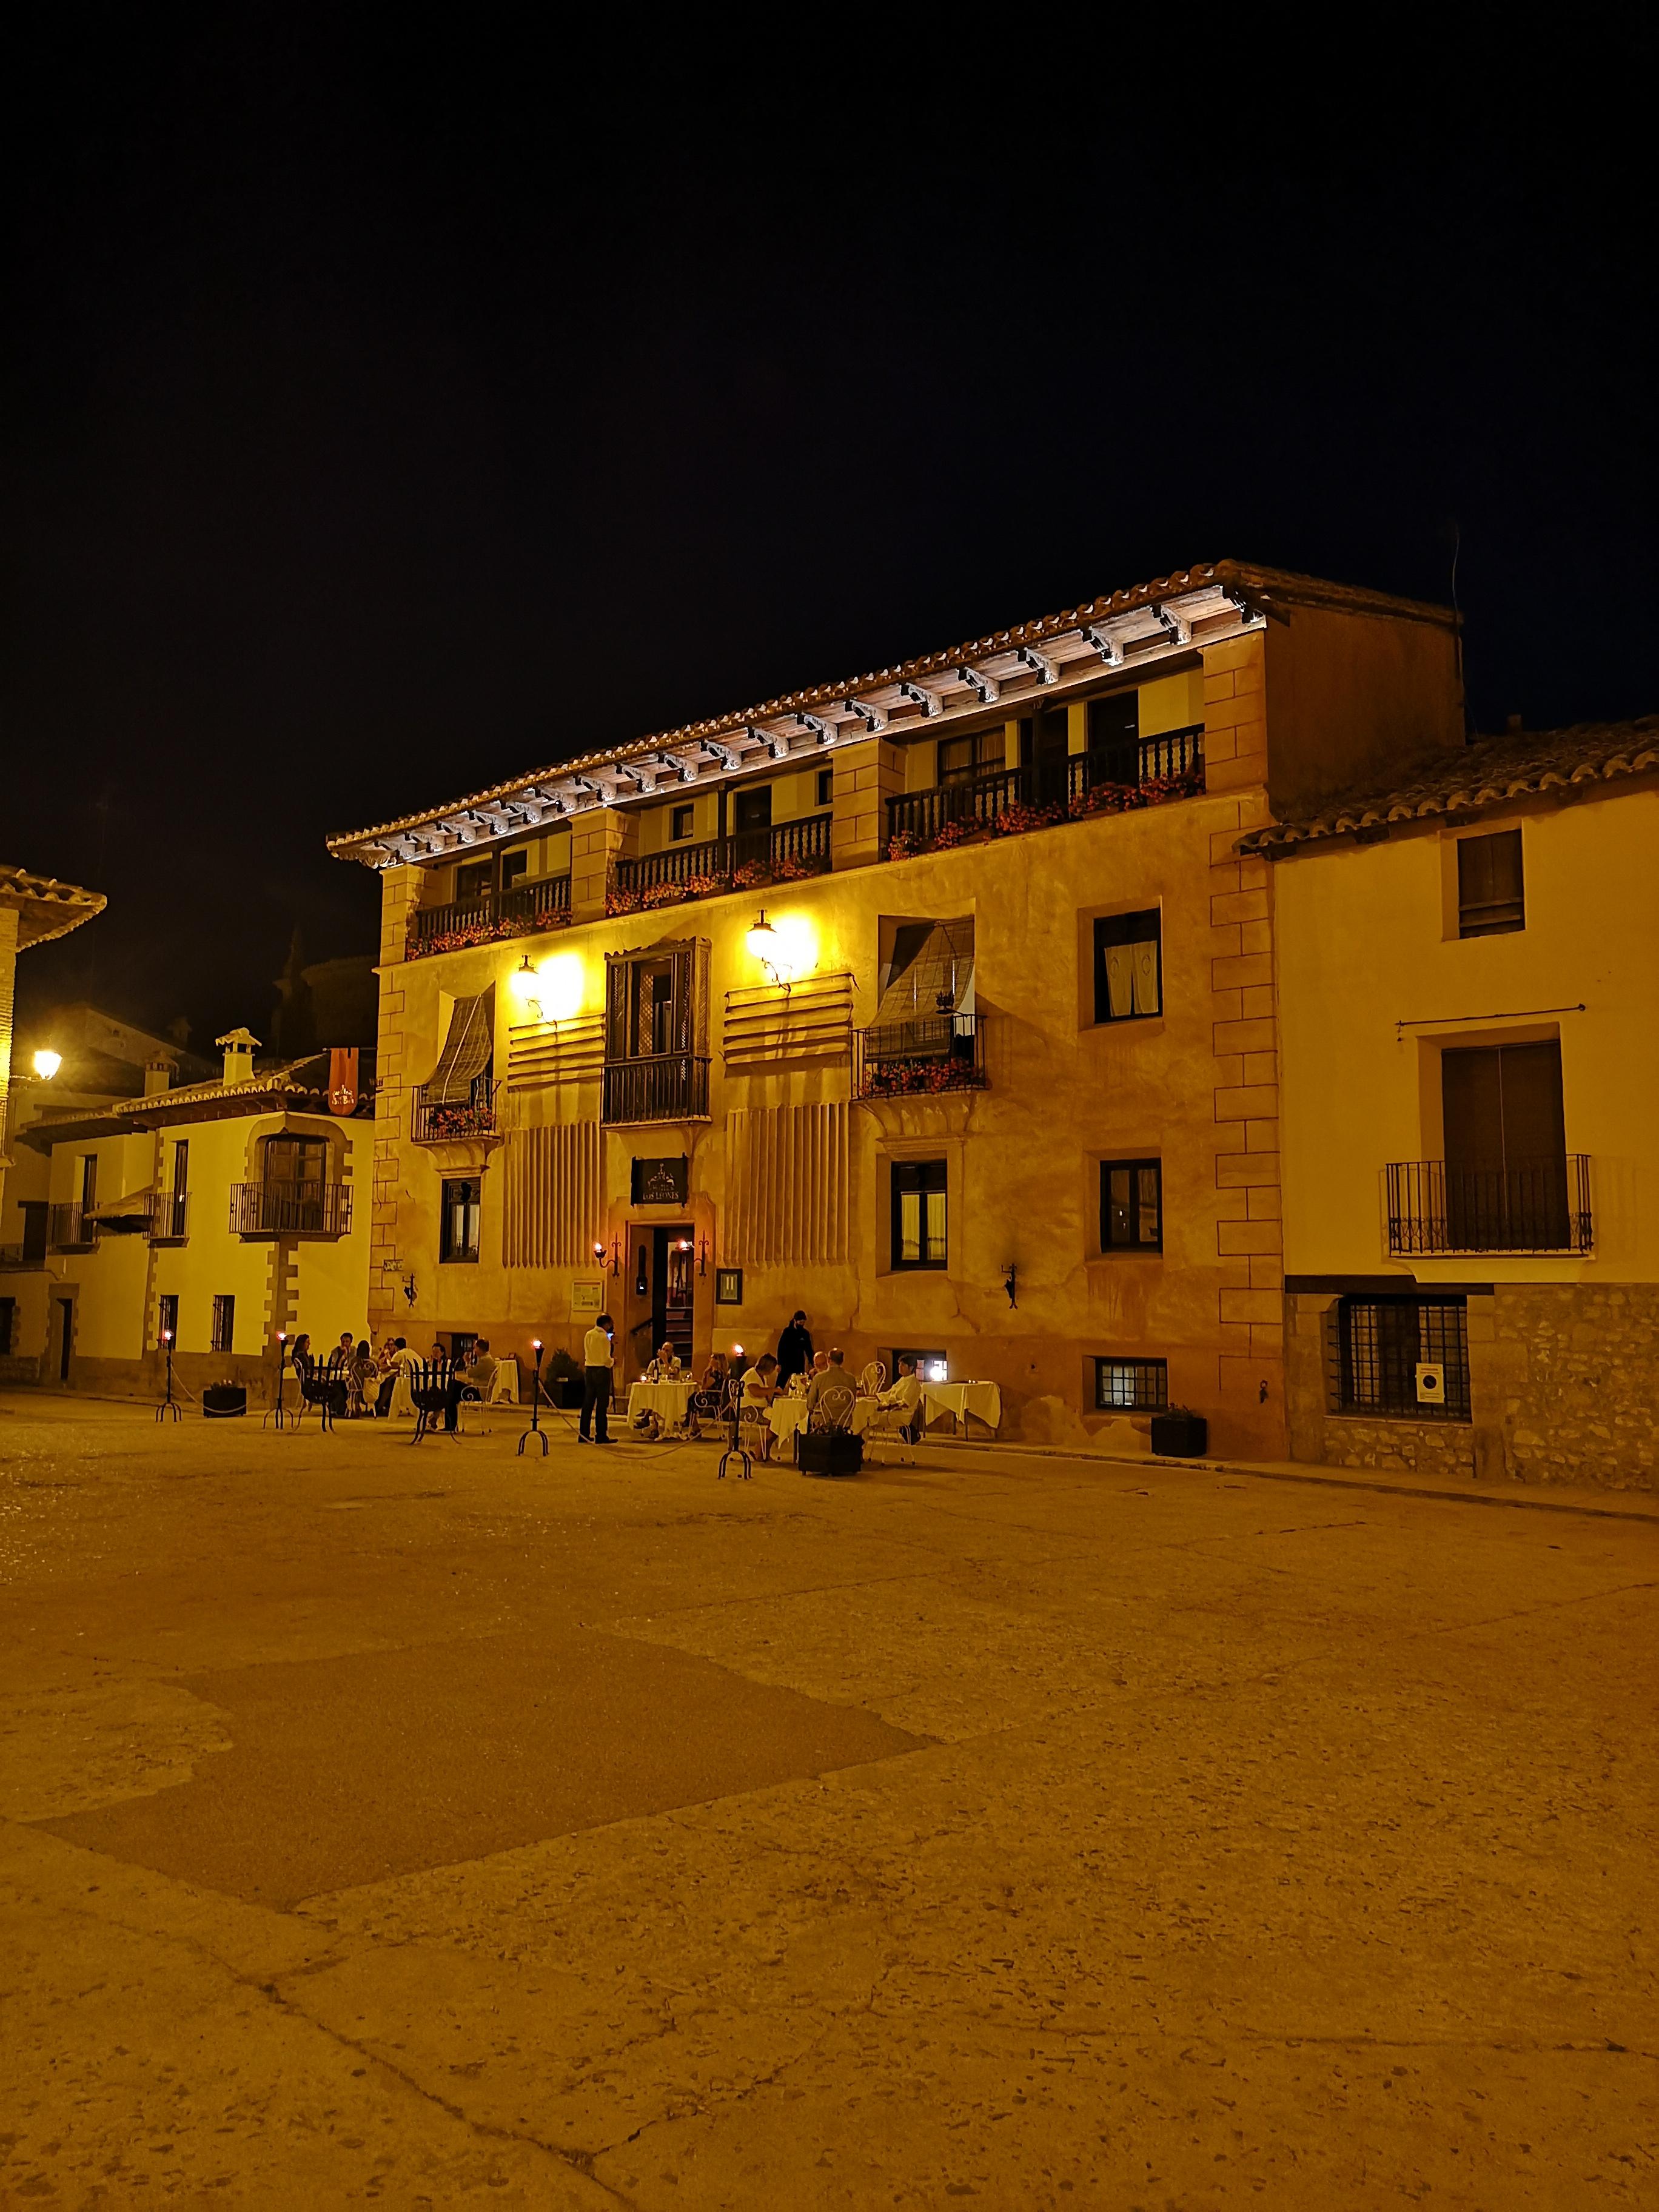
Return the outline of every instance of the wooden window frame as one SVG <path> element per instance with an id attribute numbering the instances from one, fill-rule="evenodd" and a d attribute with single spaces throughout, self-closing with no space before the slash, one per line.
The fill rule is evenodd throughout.
<path id="1" fill-rule="evenodd" d="M 1099 1236 L 1102 1257 L 1161 1256 L 1164 1247 L 1164 1200 L 1161 1157 L 1103 1158 L 1099 1161 Z M 1115 1171 L 1127 1171 L 1131 1176 L 1129 1212 L 1132 1232 L 1129 1242 L 1114 1242 L 1109 1234 L 1111 1221 L 1110 1176 Z M 1157 1178 L 1158 1234 L 1155 1241 L 1140 1241 L 1133 1235 L 1139 1224 L 1141 1207 L 1139 1178 L 1140 1171 L 1152 1170 Z"/>

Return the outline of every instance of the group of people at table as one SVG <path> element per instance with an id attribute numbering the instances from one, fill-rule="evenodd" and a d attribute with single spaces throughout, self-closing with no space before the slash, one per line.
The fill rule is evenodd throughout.
<path id="1" fill-rule="evenodd" d="M 350 1331 L 343 1332 L 337 1349 L 325 1358 L 312 1352 L 309 1334 L 296 1334 L 286 1354 L 307 1399 L 327 1393 L 335 1419 L 386 1418 L 415 1410 L 409 1395 L 413 1376 L 425 1363 L 401 1336 L 386 1335 L 377 1353 L 368 1340 L 354 1340 Z M 434 1344 L 428 1358 L 445 1369 L 444 1427 L 453 1431 L 457 1427 L 459 1403 L 465 1399 L 488 1400 L 499 1366 L 485 1338 L 477 1338 L 465 1364 L 453 1364 L 441 1346 Z M 402 1404 L 398 1401 L 399 1380 L 404 1384 Z"/>
<path id="2" fill-rule="evenodd" d="M 635 1426 L 686 1427 L 696 1436 L 701 1423 L 726 1418 L 734 1401 L 741 1434 L 758 1458 L 769 1459 L 774 1446 L 803 1428 L 915 1433 L 922 1413 L 922 1389 L 914 1358 L 902 1357 L 890 1387 L 882 1362 L 871 1362 L 856 1380 L 846 1370 L 842 1350 L 814 1351 L 803 1312 L 798 1310 L 781 1334 L 778 1353 L 765 1352 L 751 1364 L 738 1353 L 713 1352 L 700 1380 L 690 1376 L 672 1344 L 665 1343 L 629 1393 L 629 1419 Z M 586 1334 L 584 1347 L 584 1401 L 579 1431 L 581 1440 L 606 1445 L 614 1369 L 611 1316 L 603 1314 Z"/>

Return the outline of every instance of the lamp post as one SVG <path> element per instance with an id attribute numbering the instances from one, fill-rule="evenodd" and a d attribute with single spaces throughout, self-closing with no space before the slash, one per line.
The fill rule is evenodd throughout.
<path id="1" fill-rule="evenodd" d="M 169 1413 L 175 1422 L 182 1419 L 181 1410 L 174 1396 L 173 1367 L 173 1331 L 164 1329 L 161 1333 L 166 1356 L 166 1395 L 161 1405 L 158 1407 L 155 1418 L 159 1424 Z"/>
<path id="2" fill-rule="evenodd" d="M 283 1403 L 283 1382 L 285 1368 L 287 1335 L 285 1331 L 277 1331 L 277 1337 L 279 1362 L 277 1390 L 275 1406 L 268 1409 L 262 1419 L 262 1425 L 274 1419 L 279 1432 L 285 1425 L 286 1418 Z"/>
<path id="3" fill-rule="evenodd" d="M 532 1435 L 537 1437 L 540 1443 L 542 1456 L 546 1457 L 549 1449 L 548 1434 L 539 1430 L 538 1417 L 540 1388 L 539 1368 L 544 1346 L 541 1340 L 533 1340 L 532 1343 L 535 1357 L 532 1377 L 532 1415 L 530 1429 L 521 1433 L 518 1440 L 517 1455 L 522 1456 L 529 1437 Z"/>

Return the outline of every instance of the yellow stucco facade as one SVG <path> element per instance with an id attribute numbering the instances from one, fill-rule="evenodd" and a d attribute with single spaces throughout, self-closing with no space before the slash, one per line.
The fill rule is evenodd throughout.
<path id="1" fill-rule="evenodd" d="M 596 1298 L 613 1312 L 624 1378 L 647 1358 L 663 1228 L 691 1249 L 693 1351 L 770 1346 L 796 1306 L 855 1364 L 915 1348 L 1002 1388 L 1005 1434 L 1054 1432 L 1054 1412 L 1127 1443 L 1146 1441 L 1144 1408 L 1107 1397 L 1097 1364 L 1161 1363 L 1167 1398 L 1206 1416 L 1212 1450 L 1273 1455 L 1285 1449 L 1273 872 L 1236 848 L 1279 805 L 1328 790 L 1409 737 L 1413 754 L 1455 742 L 1460 711 L 1452 629 L 1439 611 L 1289 586 L 1212 638 L 1175 618 L 1150 665 L 1030 664 L 951 713 L 918 678 L 849 695 L 840 727 L 796 713 L 823 750 L 727 761 L 729 797 L 771 782 L 773 824 L 823 816 L 823 872 L 618 914 L 617 886 L 653 880 L 674 827 L 703 837 L 717 794 L 661 784 L 607 789 L 569 823 L 568 924 L 442 950 L 458 864 L 452 849 L 414 858 L 422 832 L 373 848 L 384 889 L 372 1297 L 377 1322 L 426 1334 L 488 1334 L 496 1352 L 576 1345 Z M 1102 701 L 1162 774 L 1164 732 L 1201 741 L 1201 768 L 1148 803 L 993 835 L 981 817 L 951 849 L 895 847 L 890 833 L 965 755 L 981 784 L 1016 772 L 1042 713 L 1079 791 Z M 921 1096 L 858 1096 L 897 930 L 932 921 L 968 924 L 983 1085 Z M 705 945 L 696 1018 L 708 1063 L 706 1111 L 638 1121 L 616 1114 L 605 1071 L 606 964 Z M 416 1141 L 417 1106 L 450 1044 L 454 1011 L 489 994 L 491 1127 Z M 1162 976 L 1155 1013 L 1098 1018 L 1096 923 L 1155 913 Z M 1161 1250 L 1103 1247 L 1103 1164 L 1155 1162 L 1161 1170 Z M 926 1269 L 895 1264 L 895 1171 L 933 1171 L 945 1193 L 944 1264 Z M 445 1259 L 445 1183 L 477 1188 L 477 1250 Z M 794 946 L 788 994 L 774 988 L 747 940 L 760 913 Z M 643 1162 L 686 1161 L 684 1200 L 636 1203 Z M 508 849 L 514 833 L 477 836 L 476 814 L 460 817 L 470 852 Z M 514 984 L 527 961 L 544 997 L 539 1021 Z M 1269 702 L 1278 694 L 1291 736 L 1280 766 Z M 1378 694 L 1378 667 L 1397 672 L 1396 692 Z M 756 1053 L 757 1008 L 772 1045 Z"/>
<path id="2" fill-rule="evenodd" d="M 1650 1143 L 1659 1081 L 1659 986 L 1651 954 L 1659 937 L 1659 789 L 1652 775 L 1618 777 L 1587 779 L 1565 732 L 1558 766 L 1532 779 L 1543 787 L 1380 826 L 1287 848 L 1273 867 L 1279 960 L 1291 1431 L 1297 1455 L 1549 1480 L 1653 1485 L 1659 1436 L 1659 1169 Z M 1376 1301 L 1393 1316 L 1413 1295 L 1443 1301 L 1466 1339 L 1470 1405 L 1462 1422 L 1364 1406 L 1343 1364 L 1346 1307 Z M 1559 1085 L 1561 1200 L 1530 1164 L 1459 1169 L 1458 1083 L 1516 1048 L 1532 1048 L 1528 1066 Z M 1494 933 L 1460 934 L 1460 848 L 1512 836 L 1514 908 Z"/>

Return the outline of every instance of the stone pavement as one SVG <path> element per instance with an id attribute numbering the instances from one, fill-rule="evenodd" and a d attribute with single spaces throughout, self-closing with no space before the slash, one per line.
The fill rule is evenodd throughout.
<path id="1" fill-rule="evenodd" d="M 0 1397 L 0 1956 L 8 2054 L 0 2089 L 0 2204 L 725 2208 L 1113 2208 L 1637 2205 L 1656 2199 L 1652 1661 L 1659 1534 L 1653 1522 L 1104 1461 L 922 1459 L 832 1485 L 775 1467 L 720 1484 L 706 1446 L 514 1452 L 512 1427 L 453 1444 L 362 1426 L 294 1439 L 240 1423 L 157 1429 L 146 1408 Z"/>

